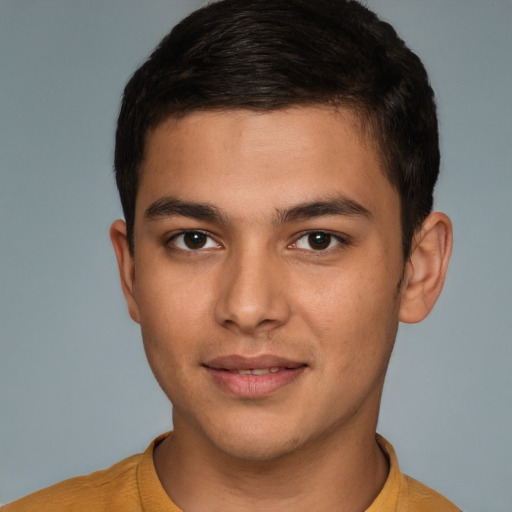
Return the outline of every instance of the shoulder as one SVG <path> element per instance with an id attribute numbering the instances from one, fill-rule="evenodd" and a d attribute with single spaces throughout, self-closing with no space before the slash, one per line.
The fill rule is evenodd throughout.
<path id="1" fill-rule="evenodd" d="M 459 508 L 442 495 L 411 477 L 404 475 L 405 485 L 407 490 L 410 512 L 430 512 L 434 510 L 438 512 L 462 512 Z"/>
<path id="2" fill-rule="evenodd" d="M 69 479 L 31 494 L 3 507 L 0 512 L 25 512 L 37 510 L 39 512 L 55 512 L 64 511 L 69 512 L 89 510 L 102 511 L 108 511 L 117 509 L 129 512 L 139 510 L 140 504 L 137 486 L 137 467 L 141 455 L 134 455 L 119 462 L 107 469 L 101 470 L 90 474 Z"/>
<path id="3" fill-rule="evenodd" d="M 389 466 L 389 472 L 388 477 L 380 493 L 372 505 L 366 512 L 460 512 L 460 509 L 443 496 L 425 485 L 401 472 L 398 463 L 397 457 L 392 445 L 381 436 L 377 435 L 377 441 L 382 451 L 388 460 Z"/>

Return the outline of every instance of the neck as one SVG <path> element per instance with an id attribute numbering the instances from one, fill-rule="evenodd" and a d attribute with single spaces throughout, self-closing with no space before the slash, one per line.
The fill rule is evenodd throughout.
<path id="1" fill-rule="evenodd" d="M 350 429 L 350 433 L 331 432 L 290 454 L 274 460 L 259 461 L 241 460 L 219 451 L 197 433 L 178 428 L 179 422 L 175 422 L 175 432 L 155 449 L 154 460 L 157 473 L 167 493 L 179 507 L 188 512 L 209 510 L 227 512 L 243 510 L 247 512 L 266 510 L 270 512 L 288 510 L 301 511 L 357 512 L 369 507 L 384 485 L 388 472 L 388 464 L 375 439 L 375 429 Z"/>

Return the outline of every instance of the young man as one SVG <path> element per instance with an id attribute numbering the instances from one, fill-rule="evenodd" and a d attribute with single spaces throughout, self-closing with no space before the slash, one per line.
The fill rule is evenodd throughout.
<path id="1" fill-rule="evenodd" d="M 399 322 L 418 322 L 427 316 L 441 292 L 451 250 L 451 221 L 442 213 L 431 213 L 432 195 L 439 168 L 437 124 L 433 95 L 423 65 L 389 26 L 357 2 L 338 0 L 222 0 L 193 13 L 169 34 L 126 86 L 117 128 L 115 168 L 125 219 L 113 223 L 111 234 L 130 315 L 141 327 L 145 350 L 153 372 L 173 406 L 173 432 L 156 439 L 142 455 L 133 456 L 103 471 L 65 481 L 5 507 L 6 512 L 26 510 L 221 511 L 452 511 L 459 510 L 440 495 L 401 473 L 391 445 L 375 433 L 382 389 Z"/>

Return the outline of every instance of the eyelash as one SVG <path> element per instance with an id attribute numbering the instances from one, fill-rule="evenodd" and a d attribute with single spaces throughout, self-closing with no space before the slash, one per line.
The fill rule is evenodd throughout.
<path id="1" fill-rule="evenodd" d="M 184 230 L 173 235 L 167 239 L 166 244 L 169 248 L 177 251 L 188 252 L 194 252 L 204 248 L 204 246 L 193 248 L 189 246 L 188 249 L 184 247 L 180 247 L 176 244 L 176 240 L 180 237 L 184 237 L 187 235 L 197 235 L 205 237 L 215 244 L 215 248 L 219 248 L 221 246 L 214 239 L 211 235 L 204 231 L 198 230 Z M 207 247 L 208 250 L 213 247 Z M 208 240 L 204 243 L 207 244 Z M 186 244 L 185 240 L 183 244 Z"/>
<path id="2" fill-rule="evenodd" d="M 339 246 L 347 246 L 352 243 L 349 237 L 340 235 L 326 230 L 313 230 L 302 233 L 292 243 L 287 245 L 287 248 L 299 250 L 307 252 L 318 253 L 327 252 L 332 250 Z M 198 252 L 204 249 L 220 248 L 221 246 L 209 233 L 199 230 L 184 230 L 173 235 L 165 240 L 165 245 L 174 251 L 187 252 Z M 193 248 L 183 240 L 182 245 L 186 244 L 188 248 L 177 246 L 176 241 L 180 237 L 184 237 L 187 235 L 195 235 L 201 237 L 206 237 L 204 245 Z M 299 247 L 300 241 L 316 235 L 327 237 L 327 246 L 315 249 L 311 245 L 310 238 L 307 242 L 310 248 Z M 209 243 L 215 246 L 204 247 Z M 319 241 L 320 245 L 325 242 Z M 198 242 L 202 241 L 199 237 Z M 334 247 L 332 242 L 335 242 Z"/>
<path id="3" fill-rule="evenodd" d="M 347 246 L 351 243 L 350 239 L 346 236 L 342 236 L 338 234 L 328 231 L 322 230 L 312 230 L 304 233 L 296 239 L 297 240 L 287 247 L 292 247 L 301 250 L 318 253 L 326 252 L 334 249 L 339 246 Z M 318 249 L 315 249 L 311 247 L 311 240 L 307 241 L 311 249 L 305 249 L 298 247 L 299 242 L 304 239 L 308 239 L 314 235 L 319 235 L 328 237 L 328 242 L 326 246 Z M 336 242 L 334 246 L 330 246 L 334 242 Z"/>

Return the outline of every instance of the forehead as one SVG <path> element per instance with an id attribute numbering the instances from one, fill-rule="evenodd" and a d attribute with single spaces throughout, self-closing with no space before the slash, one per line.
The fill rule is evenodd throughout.
<path id="1" fill-rule="evenodd" d="M 349 110 L 314 107 L 300 107 L 267 112 L 239 110 L 195 112 L 180 118 L 170 118 L 161 123 L 148 135 L 139 188 L 139 198 L 141 204 L 159 195 L 178 195 L 198 201 L 214 202 L 257 210 L 266 206 L 306 201 L 315 196 L 342 194 L 364 203 L 393 203 L 392 207 L 397 207 L 396 193 L 386 178 L 376 146 L 363 132 L 358 118 Z M 257 204 L 247 200 L 258 198 Z"/>

